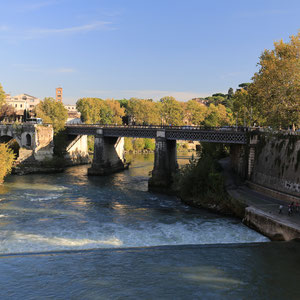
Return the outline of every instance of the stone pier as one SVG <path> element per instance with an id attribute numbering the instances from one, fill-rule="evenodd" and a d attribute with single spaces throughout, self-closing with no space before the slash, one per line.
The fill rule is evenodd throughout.
<path id="1" fill-rule="evenodd" d="M 158 130 L 156 133 L 155 158 L 154 163 L 154 167 L 151 178 L 149 180 L 149 189 L 162 188 L 166 188 L 170 186 L 172 182 L 172 176 L 176 171 L 178 169 L 177 158 L 176 144 L 176 140 L 167 140 L 165 134 L 165 130 Z"/>
<path id="2" fill-rule="evenodd" d="M 117 172 L 125 169 L 126 167 L 124 155 L 124 137 L 104 137 L 102 129 L 98 129 L 95 136 L 94 149 L 94 155 L 92 165 L 88 170 L 88 175 L 105 175 Z"/>

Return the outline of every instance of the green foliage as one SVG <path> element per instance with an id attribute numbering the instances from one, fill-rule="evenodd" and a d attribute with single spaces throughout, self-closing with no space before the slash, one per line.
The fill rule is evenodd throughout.
<path id="1" fill-rule="evenodd" d="M 133 142 L 132 140 L 134 139 L 127 137 L 125 137 L 124 140 L 124 150 L 128 152 L 133 151 Z"/>
<path id="2" fill-rule="evenodd" d="M 203 104 L 198 102 L 195 100 L 189 100 L 186 104 L 185 109 L 185 113 L 186 117 L 188 120 L 189 124 L 197 125 L 201 125 L 206 117 L 208 108 Z"/>
<path id="3" fill-rule="evenodd" d="M 154 151 L 155 149 L 155 140 L 153 139 L 145 138 L 144 141 L 144 147 L 145 149 Z"/>
<path id="4" fill-rule="evenodd" d="M 5 102 L 5 93 L 1 84 L 0 82 L 0 108 Z"/>
<path id="5" fill-rule="evenodd" d="M 63 130 L 68 117 L 67 109 L 64 106 L 62 102 L 57 101 L 54 99 L 50 97 L 51 98 L 46 98 L 42 101 L 36 106 L 36 113 L 37 117 L 42 118 L 44 123 L 49 123 L 53 125 L 54 133 L 56 135 L 59 131 Z"/>
<path id="6" fill-rule="evenodd" d="M 77 101 L 76 106 L 77 110 L 81 113 L 81 117 L 84 122 L 88 124 L 95 124 L 100 122 L 100 112 L 103 100 L 99 98 L 82 98 Z"/>
<path id="7" fill-rule="evenodd" d="M 0 184 L 3 183 L 4 179 L 4 177 L 10 173 L 15 159 L 15 153 L 14 155 L 13 150 L 10 149 L 7 144 L 0 144 L 0 166 L 1 164 L 0 173 Z"/>
<path id="8" fill-rule="evenodd" d="M 233 123 L 233 118 L 232 114 L 229 109 L 228 111 L 224 105 L 220 104 L 216 106 L 214 104 L 210 104 L 206 113 L 206 116 L 204 121 L 204 125 L 210 127 L 226 126 L 234 124 Z"/>
<path id="9" fill-rule="evenodd" d="M 55 156 L 59 157 L 63 157 L 66 152 L 66 148 L 69 142 L 68 141 L 68 137 L 65 131 L 63 130 L 61 130 L 55 134 L 53 139 L 54 143 L 54 149 L 53 151 Z"/>
<path id="10" fill-rule="evenodd" d="M 131 98 L 128 102 L 126 110 L 127 114 L 135 124 L 143 125 L 148 124 L 160 124 L 160 118 L 159 111 L 157 103 L 153 102 L 152 99 L 143 99 Z"/>
<path id="11" fill-rule="evenodd" d="M 120 105 L 120 101 L 115 100 L 111 99 L 103 100 L 99 98 L 83 98 L 78 100 L 76 104 L 77 110 L 81 113 L 81 117 L 84 122 L 88 124 L 122 124 L 122 117 L 126 114 L 124 113 L 125 109 Z"/>
<path id="12" fill-rule="evenodd" d="M 300 40 L 300 30 L 297 35 L 290 37 L 290 43 L 284 43 L 283 41 L 275 42 L 273 50 L 265 50 L 261 56 L 258 64 L 260 67 L 259 71 L 254 74 L 253 78 L 253 82 L 248 89 L 252 101 L 262 118 L 260 125 L 272 126 L 274 128 L 287 128 L 292 124 L 300 128 Z"/>
<path id="13" fill-rule="evenodd" d="M 137 151 L 143 150 L 145 147 L 144 139 L 142 138 L 137 138 L 133 140 L 133 149 Z"/>
<path id="14" fill-rule="evenodd" d="M 199 159 L 190 160 L 190 164 L 183 167 L 180 171 L 179 179 L 177 183 L 179 187 L 180 192 L 183 197 L 194 197 L 207 199 L 224 196 L 225 194 L 223 179 L 220 169 L 215 160 L 210 156 L 206 156 Z"/>
<path id="15" fill-rule="evenodd" d="M 94 151 L 94 140 L 95 140 L 94 136 L 88 136 L 87 139 L 88 147 L 88 151 L 93 153 Z"/>
<path id="16" fill-rule="evenodd" d="M 169 125 L 173 125 L 177 126 L 183 124 L 183 117 L 184 117 L 182 105 L 173 97 L 163 97 L 160 101 L 160 113 L 164 124 Z"/>

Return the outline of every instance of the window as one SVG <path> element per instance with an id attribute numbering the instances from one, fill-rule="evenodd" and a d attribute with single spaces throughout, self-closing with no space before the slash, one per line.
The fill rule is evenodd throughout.
<path id="1" fill-rule="evenodd" d="M 22 108 L 22 104 L 20 104 L 20 108 Z"/>
<path id="2" fill-rule="evenodd" d="M 35 105 L 30 105 L 30 108 L 33 108 L 34 106 Z"/>
<path id="3" fill-rule="evenodd" d="M 15 104 L 15 108 L 17 108 L 17 104 Z"/>

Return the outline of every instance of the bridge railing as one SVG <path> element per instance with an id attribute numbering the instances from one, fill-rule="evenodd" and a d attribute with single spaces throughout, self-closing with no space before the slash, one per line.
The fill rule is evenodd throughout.
<path id="1" fill-rule="evenodd" d="M 123 125 L 103 124 L 69 124 L 65 126 L 68 128 L 77 128 L 81 127 L 92 128 L 112 128 L 145 129 L 157 129 L 178 130 L 193 130 L 214 131 L 234 131 L 247 132 L 250 128 L 246 127 L 226 126 L 218 127 L 196 126 L 188 125 L 179 126 L 167 125 Z"/>

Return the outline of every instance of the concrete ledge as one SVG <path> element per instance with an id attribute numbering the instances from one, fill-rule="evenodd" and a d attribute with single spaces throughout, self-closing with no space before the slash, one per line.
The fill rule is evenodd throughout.
<path id="1" fill-rule="evenodd" d="M 281 192 L 268 188 L 253 182 L 247 181 L 246 183 L 248 187 L 261 193 L 272 197 L 276 199 L 285 201 L 290 202 L 298 202 L 300 205 L 300 197 L 299 197 Z"/>
<path id="2" fill-rule="evenodd" d="M 273 240 L 274 241 L 288 241 L 300 238 L 300 228 L 295 224 L 280 220 L 276 219 L 273 215 L 268 214 L 263 211 L 253 207 L 247 207 L 245 210 L 245 216 L 243 220 L 243 223 L 251 228 L 252 228 Z"/>

